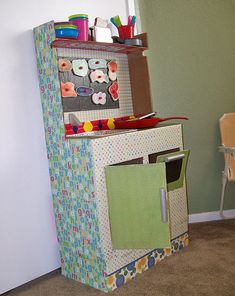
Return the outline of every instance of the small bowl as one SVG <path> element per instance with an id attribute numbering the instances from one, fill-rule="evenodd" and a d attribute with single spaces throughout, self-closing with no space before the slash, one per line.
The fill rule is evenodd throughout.
<path id="1" fill-rule="evenodd" d="M 69 25 L 72 25 L 72 23 L 68 21 L 64 22 L 56 22 L 55 21 L 54 26 Z"/>
<path id="2" fill-rule="evenodd" d="M 55 25 L 54 28 L 57 29 L 61 29 L 65 28 L 70 29 L 77 29 L 77 27 L 75 25 L 71 24 L 69 25 Z"/>
<path id="3" fill-rule="evenodd" d="M 77 39 L 78 35 L 78 31 L 77 29 L 67 28 L 62 28 L 58 29 L 55 29 L 56 38 Z"/>

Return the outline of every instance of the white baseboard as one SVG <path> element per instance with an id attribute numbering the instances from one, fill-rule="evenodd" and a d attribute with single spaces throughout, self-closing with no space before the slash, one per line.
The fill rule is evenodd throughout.
<path id="1" fill-rule="evenodd" d="M 220 215 L 219 211 L 215 211 L 213 212 L 209 212 L 194 214 L 189 215 L 189 223 L 194 223 L 210 221 L 219 220 L 223 220 L 223 219 Z M 235 218 L 235 209 L 231 210 L 224 210 L 223 213 L 225 217 L 230 219 Z"/>

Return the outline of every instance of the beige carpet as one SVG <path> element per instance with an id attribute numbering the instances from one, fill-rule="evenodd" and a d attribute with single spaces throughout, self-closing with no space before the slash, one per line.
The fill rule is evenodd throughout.
<path id="1" fill-rule="evenodd" d="M 165 259 L 153 268 L 138 276 L 133 280 L 108 295 L 121 296 L 169 296 L 190 296 L 209 296 L 213 295 L 224 296 L 235 296 L 235 219 L 194 224 L 190 225 L 189 232 L 191 241 L 188 247 L 177 253 Z M 66 278 L 60 275 L 60 270 L 50 274 L 9 292 L 4 295 L 11 296 L 89 296 L 107 295 L 107 294 Z"/>

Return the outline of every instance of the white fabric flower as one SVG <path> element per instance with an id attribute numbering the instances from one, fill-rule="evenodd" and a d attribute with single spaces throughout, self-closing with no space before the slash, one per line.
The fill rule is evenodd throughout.
<path id="1" fill-rule="evenodd" d="M 106 102 L 106 93 L 98 92 L 100 93 L 94 93 L 92 96 L 92 100 L 94 104 L 99 105 L 104 105 Z"/>
<path id="2" fill-rule="evenodd" d="M 108 75 L 106 74 L 101 70 L 94 70 L 96 71 L 92 71 L 90 74 L 90 76 L 91 82 L 95 82 L 96 81 L 100 83 L 106 82 L 107 83 L 109 82 Z"/>
<path id="3" fill-rule="evenodd" d="M 78 60 L 73 60 L 72 63 L 73 70 L 74 74 L 78 76 L 85 77 L 88 73 L 88 65 L 85 59 L 76 59 Z"/>

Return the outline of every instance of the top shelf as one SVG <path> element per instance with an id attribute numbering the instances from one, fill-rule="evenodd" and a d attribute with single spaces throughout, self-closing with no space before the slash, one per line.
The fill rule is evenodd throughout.
<path id="1" fill-rule="evenodd" d="M 142 34 L 135 36 L 137 37 L 141 39 L 142 39 L 144 47 L 135 46 L 131 46 L 123 44 L 113 43 L 107 43 L 91 41 L 82 41 L 71 39 L 56 39 L 51 43 L 51 47 L 54 48 L 67 48 L 76 49 L 91 50 L 100 51 L 111 52 L 127 54 L 133 53 L 142 52 L 148 49 L 147 46 L 147 41 L 146 34 Z"/>

